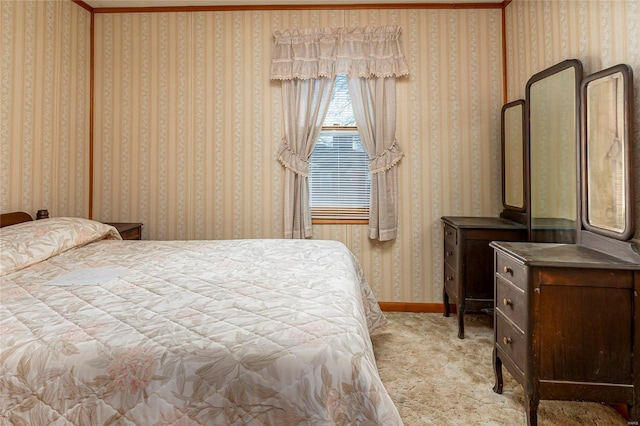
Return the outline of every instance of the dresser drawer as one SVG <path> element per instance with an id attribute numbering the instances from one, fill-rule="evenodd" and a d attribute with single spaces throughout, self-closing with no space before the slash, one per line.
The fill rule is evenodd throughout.
<path id="1" fill-rule="evenodd" d="M 445 244 L 448 244 L 447 243 L 452 246 L 457 246 L 457 229 L 447 224 L 445 224 L 444 229 L 444 236 Z"/>
<path id="2" fill-rule="evenodd" d="M 496 280 L 496 291 L 495 308 L 503 314 L 515 324 L 520 330 L 525 331 L 526 317 L 527 310 L 525 294 L 520 288 L 516 287 L 509 282 L 497 277 Z"/>
<path id="3" fill-rule="evenodd" d="M 445 240 L 444 249 L 444 262 L 449 265 L 453 268 L 457 268 L 458 264 L 458 254 L 457 247 L 449 242 L 450 241 Z"/>
<path id="4" fill-rule="evenodd" d="M 444 285 L 447 291 L 452 297 L 457 298 L 458 296 L 458 282 L 459 278 L 456 270 L 449 265 L 445 264 L 444 277 Z"/>
<path id="5" fill-rule="evenodd" d="M 141 238 L 141 231 L 139 227 L 135 227 L 137 228 L 130 229 L 122 232 L 121 236 L 123 240 L 140 240 Z"/>
<path id="6" fill-rule="evenodd" d="M 498 251 L 496 258 L 496 274 L 506 280 L 523 290 L 525 290 L 525 283 L 527 278 L 526 273 L 526 267 L 512 258 Z"/>
<path id="7" fill-rule="evenodd" d="M 523 373 L 526 359 L 526 344 L 524 334 L 510 323 L 502 313 L 498 311 L 495 316 L 496 321 L 495 326 L 496 346 L 500 348 L 502 352 L 510 358 L 513 364 L 515 364 Z"/>

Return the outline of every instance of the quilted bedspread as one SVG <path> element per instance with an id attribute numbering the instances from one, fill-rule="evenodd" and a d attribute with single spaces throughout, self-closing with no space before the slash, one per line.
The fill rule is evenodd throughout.
<path id="1" fill-rule="evenodd" d="M 369 332 L 386 322 L 352 253 L 340 242 L 308 240 L 146 241 L 122 241 L 112 227 L 81 219 L 57 218 L 6 227 L 0 231 L 0 424 L 29 425 L 300 425 L 399 425 L 403 424 L 378 375 Z M 94 283 L 64 281 L 70 271 L 110 271 L 118 275 Z"/>

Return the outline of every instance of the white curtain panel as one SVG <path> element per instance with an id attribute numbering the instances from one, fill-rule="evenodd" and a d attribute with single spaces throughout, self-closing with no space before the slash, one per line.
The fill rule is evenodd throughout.
<path id="1" fill-rule="evenodd" d="M 284 136 L 282 144 L 278 152 L 278 159 L 285 166 L 284 217 L 284 229 L 286 238 L 306 238 L 312 236 L 312 226 L 308 184 L 309 160 L 319 135 L 331 98 L 334 83 L 333 79 L 322 78 L 302 80 L 298 79 L 282 81 L 283 113 L 284 119 Z"/>
<path id="2" fill-rule="evenodd" d="M 395 239 L 397 235 L 398 214 L 398 189 L 397 170 L 396 166 L 402 157 L 403 153 L 395 138 L 396 124 L 395 78 L 375 77 L 371 78 L 353 77 L 348 77 L 348 85 L 355 118 L 363 145 L 370 159 L 369 168 L 372 175 L 371 184 L 371 192 L 370 213 L 368 230 L 369 238 L 384 241 Z"/>

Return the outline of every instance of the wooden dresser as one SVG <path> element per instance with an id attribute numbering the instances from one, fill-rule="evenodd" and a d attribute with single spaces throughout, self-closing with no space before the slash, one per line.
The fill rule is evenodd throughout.
<path id="1" fill-rule="evenodd" d="M 502 369 L 503 365 L 524 388 L 528 426 L 537 425 L 537 411 L 540 399 L 590 401 L 631 405 L 629 424 L 637 424 L 640 398 L 640 354 L 634 355 L 634 349 L 640 341 L 640 314 L 635 306 L 640 288 L 640 264 L 625 261 L 586 247 L 570 244 L 493 242 L 496 298 L 494 331 L 495 343 L 493 358 L 495 375 L 494 392 L 502 393 L 503 384 Z"/>
<path id="2" fill-rule="evenodd" d="M 445 316 L 450 316 L 449 300 L 455 301 L 458 315 L 458 338 L 464 338 L 464 313 L 469 312 L 479 312 L 483 309 L 493 307 L 494 299 L 492 259 L 493 261 L 493 250 L 488 244 L 492 241 L 525 241 L 527 236 L 526 227 L 516 222 L 496 217 L 462 217 L 446 216 L 441 218 L 444 228 L 444 276 L 443 293 Z"/>

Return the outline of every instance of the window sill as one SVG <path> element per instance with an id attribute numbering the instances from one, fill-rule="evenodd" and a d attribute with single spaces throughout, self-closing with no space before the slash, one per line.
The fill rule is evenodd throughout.
<path id="1" fill-rule="evenodd" d="M 366 219 L 359 219 L 337 218 L 312 218 L 312 224 L 316 225 L 335 224 L 368 224 L 370 220 Z"/>

